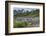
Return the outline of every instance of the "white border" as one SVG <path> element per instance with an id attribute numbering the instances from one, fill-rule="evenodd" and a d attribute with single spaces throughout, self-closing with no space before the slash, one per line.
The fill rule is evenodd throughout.
<path id="1" fill-rule="evenodd" d="M 9 7 L 10 11 L 9 9 L 10 21 L 10 32 L 8 33 L 12 33 L 23 32 L 28 32 L 39 31 L 43 31 L 43 5 L 39 5 L 35 4 L 36 5 L 32 4 L 19 4 L 17 3 L 13 5 L 11 3 L 10 5 L 10 9 Z M 13 28 L 13 9 L 14 7 L 25 8 L 36 8 L 40 9 L 40 27 L 36 27 L 24 28 Z"/>

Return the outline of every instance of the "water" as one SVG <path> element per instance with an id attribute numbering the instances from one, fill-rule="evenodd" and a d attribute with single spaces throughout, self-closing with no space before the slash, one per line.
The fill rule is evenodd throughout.
<path id="1" fill-rule="evenodd" d="M 16 21 L 25 22 L 31 22 L 32 23 L 32 27 L 38 27 L 39 25 L 39 17 L 18 17 L 17 16 Z"/>

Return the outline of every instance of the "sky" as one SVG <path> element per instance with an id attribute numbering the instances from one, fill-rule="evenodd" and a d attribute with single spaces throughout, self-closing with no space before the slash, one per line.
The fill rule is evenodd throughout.
<path id="1" fill-rule="evenodd" d="M 36 8 L 20 8 L 14 7 L 13 10 L 20 10 L 24 9 L 24 11 L 28 11 L 27 10 L 29 11 L 36 10 Z"/>

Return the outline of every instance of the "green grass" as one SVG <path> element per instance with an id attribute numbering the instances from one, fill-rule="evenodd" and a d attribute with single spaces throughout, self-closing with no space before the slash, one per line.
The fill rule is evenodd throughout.
<path id="1" fill-rule="evenodd" d="M 31 21 L 30 23 L 28 22 L 23 22 L 15 21 L 14 24 L 14 28 L 26 27 L 28 27 L 28 25 L 29 23 L 31 27 Z"/>

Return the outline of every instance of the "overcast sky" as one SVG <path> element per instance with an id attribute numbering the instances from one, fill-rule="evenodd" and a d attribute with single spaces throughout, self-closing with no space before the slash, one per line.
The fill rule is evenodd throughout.
<path id="1" fill-rule="evenodd" d="M 20 8 L 14 7 L 13 10 L 20 10 L 24 9 L 24 11 L 28 11 L 27 10 L 29 11 L 36 10 L 35 8 Z"/>

